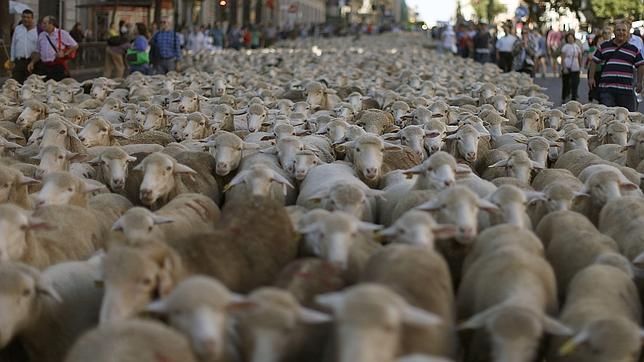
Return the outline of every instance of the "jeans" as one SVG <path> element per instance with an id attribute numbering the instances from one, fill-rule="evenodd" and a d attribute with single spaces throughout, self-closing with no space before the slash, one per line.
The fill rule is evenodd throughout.
<path id="1" fill-rule="evenodd" d="M 28 71 L 27 67 L 31 60 L 30 58 L 24 58 L 20 59 L 16 59 L 14 62 L 15 65 L 12 71 L 12 78 L 19 82 L 21 84 L 28 78 L 31 73 Z"/>
<path id="2" fill-rule="evenodd" d="M 636 107 L 636 101 L 634 95 L 632 91 L 628 92 L 621 92 L 610 89 L 600 89 L 599 94 L 600 103 L 609 107 L 620 106 L 626 108 L 631 112 L 635 112 L 637 108 Z"/>
<path id="3" fill-rule="evenodd" d="M 490 55 L 489 53 L 479 52 L 475 52 L 474 56 L 474 60 L 479 63 L 488 63 L 490 60 Z"/>
<path id="4" fill-rule="evenodd" d="M 580 71 L 570 72 L 566 74 L 562 73 L 562 80 L 563 84 L 562 91 L 562 102 L 566 101 L 569 95 L 573 95 L 571 97 L 572 100 L 578 100 L 578 88 L 580 80 Z"/>
<path id="5" fill-rule="evenodd" d="M 155 65 L 155 73 L 158 74 L 166 74 L 170 71 L 174 71 L 176 68 L 176 59 L 174 58 L 169 58 L 165 59 L 159 59 L 157 63 Z"/>

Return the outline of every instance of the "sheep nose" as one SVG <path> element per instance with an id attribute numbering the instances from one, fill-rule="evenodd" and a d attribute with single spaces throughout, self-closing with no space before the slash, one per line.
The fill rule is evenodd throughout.
<path id="1" fill-rule="evenodd" d="M 434 152 L 438 152 L 440 149 L 441 148 L 437 145 L 432 145 L 430 148 L 431 151 Z"/>
<path id="2" fill-rule="evenodd" d="M 79 136 L 79 140 L 82 142 L 85 142 L 86 140 L 87 139 L 83 136 Z"/>
<path id="3" fill-rule="evenodd" d="M 296 171 L 295 173 L 295 177 L 297 180 L 301 180 L 305 178 L 307 174 L 307 172 L 305 171 Z"/>
<path id="4" fill-rule="evenodd" d="M 122 178 L 114 178 L 112 181 L 113 185 L 116 186 L 123 186 L 124 184 L 124 179 Z"/>
<path id="5" fill-rule="evenodd" d="M 466 226 L 460 226 L 459 229 L 460 234 L 465 238 L 468 239 L 473 237 L 474 235 L 474 231 L 472 227 Z"/>
<path id="6" fill-rule="evenodd" d="M 446 180 L 445 182 L 444 180 L 444 185 L 447 187 L 449 187 L 453 185 L 454 185 L 454 180 Z"/>
<path id="7" fill-rule="evenodd" d="M 249 128 L 249 132 L 256 132 L 256 128 Z"/>
<path id="8" fill-rule="evenodd" d="M 287 165 L 285 168 L 286 171 L 290 173 L 293 173 L 294 171 L 294 167 L 291 165 Z"/>
<path id="9" fill-rule="evenodd" d="M 467 152 L 466 154 L 466 158 L 469 160 L 474 160 L 476 157 L 476 153 L 474 152 Z"/>
<path id="10" fill-rule="evenodd" d="M 375 177 L 375 176 L 377 173 L 378 169 L 374 167 L 370 168 L 366 168 L 365 171 L 365 175 L 368 176 Z"/>
<path id="11" fill-rule="evenodd" d="M 45 201 L 43 200 L 37 200 L 35 204 L 36 209 L 37 208 L 45 205 Z"/>
<path id="12" fill-rule="evenodd" d="M 149 199 L 152 195 L 152 190 L 148 189 L 141 189 L 140 191 L 140 195 L 142 199 Z"/>
<path id="13" fill-rule="evenodd" d="M 211 339 L 206 339 L 199 342 L 202 350 L 207 354 L 209 355 L 213 355 L 216 353 L 217 349 L 217 344 L 215 340 Z"/>

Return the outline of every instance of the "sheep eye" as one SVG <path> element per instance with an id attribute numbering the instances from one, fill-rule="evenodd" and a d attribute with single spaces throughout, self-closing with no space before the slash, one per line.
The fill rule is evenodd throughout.
<path id="1" fill-rule="evenodd" d="M 103 129 L 98 130 L 101 132 L 107 132 L 107 129 L 101 128 Z"/>
<path id="2" fill-rule="evenodd" d="M 356 152 L 361 152 L 360 149 L 361 148 L 356 148 Z"/>
<path id="3" fill-rule="evenodd" d="M 62 156 L 58 156 L 59 161 L 60 160 L 64 159 L 64 156 L 60 155 Z"/>
<path id="4" fill-rule="evenodd" d="M 73 188 L 68 188 L 67 191 L 69 192 L 73 192 Z"/>
<path id="5" fill-rule="evenodd" d="M 65 130 L 61 130 L 60 132 L 59 130 L 59 134 L 64 134 L 67 132 Z"/>
<path id="6" fill-rule="evenodd" d="M 152 279 L 150 278 L 145 278 L 140 282 L 145 286 L 150 286 L 152 283 Z"/>
<path id="7" fill-rule="evenodd" d="M 166 171 L 171 171 L 172 169 L 171 165 L 170 167 L 169 165 L 167 168 L 166 166 Z"/>
<path id="8" fill-rule="evenodd" d="M 29 297 L 31 294 L 31 289 L 24 289 L 22 293 L 22 296 L 25 297 Z"/>
<path id="9" fill-rule="evenodd" d="M 407 137 L 404 136 L 400 139 L 403 141 L 407 141 Z"/>
<path id="10" fill-rule="evenodd" d="M 153 230 L 153 226 L 149 226 L 148 229 L 149 233 L 150 232 Z"/>

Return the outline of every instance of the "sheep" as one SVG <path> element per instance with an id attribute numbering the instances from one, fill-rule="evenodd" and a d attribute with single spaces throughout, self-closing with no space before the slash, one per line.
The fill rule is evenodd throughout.
<path id="1" fill-rule="evenodd" d="M 555 276 L 549 264 L 540 256 L 518 244 L 510 242 L 486 252 L 470 265 L 465 273 L 457 295 L 458 317 L 466 320 L 458 328 L 476 330 L 472 336 L 464 341 L 466 346 L 465 361 L 476 361 L 487 357 L 489 352 L 494 360 L 530 361 L 534 359 L 538 349 L 538 343 L 543 333 L 570 335 L 573 331 L 552 317 L 557 313 L 558 306 Z M 491 353 L 483 343 L 485 335 L 489 335 Z"/>
<path id="2" fill-rule="evenodd" d="M 611 121 L 599 127 L 598 136 L 594 138 L 592 138 L 589 147 L 594 152 L 597 146 L 604 144 L 615 144 L 621 146 L 626 146 L 627 142 L 628 132 L 629 131 L 628 126 L 622 123 L 615 121 Z"/>
<path id="3" fill-rule="evenodd" d="M 42 131 L 42 140 L 40 144 L 40 148 L 52 145 L 56 145 L 62 148 L 64 148 L 71 152 L 78 153 L 86 153 L 85 147 L 80 140 L 73 125 L 57 119 L 48 119 L 44 124 Z"/>
<path id="4" fill-rule="evenodd" d="M 295 200 L 295 193 L 289 195 L 288 188 L 294 189 L 295 187 L 289 178 L 277 164 L 277 160 L 266 155 L 256 154 L 243 160 L 239 171 L 224 188 L 227 202 L 241 198 L 248 194 L 252 194 L 253 196 L 268 197 L 275 199 L 287 204 L 292 204 Z"/>
<path id="5" fill-rule="evenodd" d="M 177 195 L 188 192 L 197 191 L 201 192 L 218 202 L 218 191 L 216 182 L 210 171 L 196 172 L 193 168 L 179 162 L 179 160 L 162 153 L 156 152 L 148 155 L 136 166 L 131 170 L 141 172 L 136 179 L 132 174 L 126 181 L 126 190 L 131 199 L 138 197 L 142 204 L 156 209 L 164 205 Z M 187 161 L 193 159 L 193 167 L 212 168 L 213 161 L 207 153 L 183 152 L 176 157 L 182 156 Z M 193 180 L 183 179 L 182 174 L 193 178 Z M 203 159 L 201 164 L 197 164 L 198 159 Z"/>
<path id="6" fill-rule="evenodd" d="M 52 266 L 41 272 L 30 266 L 16 262 L 3 262 L 0 266 L 0 274 L 3 282 L 0 286 L 0 293 L 2 301 L 2 337 L 0 341 L 0 347 L 4 349 L 11 340 L 20 342 L 25 348 L 29 360 L 49 362 L 62 360 L 77 338 L 96 324 L 98 316 L 96 311 L 100 304 L 102 291 L 94 285 L 94 278 L 98 265 L 98 257 L 87 261 L 65 262 Z"/>
<path id="7" fill-rule="evenodd" d="M 548 214 L 555 211 L 559 211 L 572 210 L 574 200 L 579 194 L 576 192 L 583 187 L 581 183 L 577 181 L 577 189 L 572 188 L 567 184 L 558 180 L 546 185 L 542 190 L 545 197 L 534 199 L 528 203 L 528 213 L 533 226 L 538 225 L 541 220 Z"/>
<path id="8" fill-rule="evenodd" d="M 306 177 L 310 169 L 321 164 L 322 162 L 318 156 L 314 152 L 310 150 L 304 150 L 299 152 L 295 155 L 293 175 L 297 181 L 303 181 Z"/>
<path id="9" fill-rule="evenodd" d="M 453 132 L 457 130 L 459 126 L 450 126 L 439 120 L 435 119 L 431 119 L 423 124 L 423 128 L 432 132 L 438 132 L 438 135 L 435 137 L 426 137 L 424 144 L 429 156 L 430 155 L 438 151 L 442 150 L 445 145 L 445 139 L 447 135 L 447 132 Z"/>
<path id="10" fill-rule="evenodd" d="M 457 132 L 446 137 L 448 141 L 447 146 L 446 146 L 449 153 L 453 155 L 458 161 L 464 160 L 468 165 L 472 165 L 477 159 L 480 149 L 486 149 L 485 142 L 480 143 L 480 138 L 487 136 L 482 134 L 471 125 L 467 124 L 460 127 Z"/>
<path id="11" fill-rule="evenodd" d="M 641 161 L 644 160 L 644 130 L 640 130 L 633 133 L 630 138 L 628 142 L 625 146 L 626 150 L 626 158 L 625 165 L 632 168 L 637 168 Z"/>
<path id="12" fill-rule="evenodd" d="M 644 202 L 641 197 L 629 196 L 625 196 L 607 202 L 602 209 L 599 218 L 598 227 L 599 231 L 613 238 L 618 245 L 621 253 L 629 260 L 637 264 L 641 264 L 643 259 L 642 254 L 644 251 L 644 234 L 642 231 L 642 213 L 644 210 Z"/>
<path id="13" fill-rule="evenodd" d="M 499 186 L 487 199 L 500 209 L 492 213 L 479 215 L 479 220 L 483 219 L 481 227 L 483 229 L 490 225 L 494 225 L 504 223 L 514 225 L 520 228 L 531 230 L 533 225 L 526 211 L 526 204 L 534 198 L 544 199 L 544 194 L 537 192 L 527 192 L 522 190 L 517 187 L 510 184 L 505 184 Z"/>
<path id="14" fill-rule="evenodd" d="M 425 327 L 432 327 L 442 321 L 438 316 L 422 309 L 411 305 L 389 288 L 373 283 L 362 283 L 339 292 L 327 293 L 316 297 L 317 303 L 333 311 L 335 322 L 335 332 L 336 360 L 340 362 L 359 361 L 385 362 L 393 360 L 401 346 L 399 336 L 404 326 Z"/>
<path id="15" fill-rule="evenodd" d="M 192 350 L 189 341 L 180 333 L 158 322 L 139 320 L 133 320 L 98 327 L 82 336 L 75 344 L 66 357 L 64 362 L 80 362 L 91 360 L 98 362 L 107 362 L 116 360 L 126 362 L 150 362 L 169 361 L 198 362 Z"/>
<path id="16" fill-rule="evenodd" d="M 81 207 L 70 205 L 54 205 L 41 208 L 32 213 L 13 204 L 1 204 L 0 209 L 0 234 L 4 236 L 0 245 L 0 260 L 7 261 L 20 261 L 41 269 L 57 263 L 69 260 L 81 260 L 91 256 L 101 243 L 100 224 L 96 217 Z"/>
<path id="17" fill-rule="evenodd" d="M 488 166 L 488 170 L 484 172 L 483 177 L 489 180 L 491 180 L 500 176 L 494 173 L 494 170 L 490 170 L 490 168 L 503 167 L 506 175 L 500 175 L 513 177 L 524 183 L 529 184 L 532 170 L 540 170 L 545 166 L 540 163 L 530 159 L 527 152 L 522 150 L 516 150 L 509 153 L 508 157 Z"/>
<path id="18" fill-rule="evenodd" d="M 347 284 L 342 271 L 338 266 L 319 258 L 303 257 L 295 260 L 287 265 L 279 274 L 272 285 L 287 291 L 303 306 L 308 307 L 315 307 L 314 301 L 314 297 L 319 294 L 342 290 Z"/>
<path id="19" fill-rule="evenodd" d="M 352 160 L 357 173 L 361 180 L 371 187 L 377 187 L 382 174 L 383 162 L 383 157 L 386 150 L 401 150 L 400 146 L 391 144 L 374 135 L 367 134 L 359 137 L 352 141 L 347 142 L 345 144 L 352 156 Z"/>
<path id="20" fill-rule="evenodd" d="M 590 138 L 588 134 L 585 130 L 579 129 L 574 129 L 565 133 L 564 140 L 564 148 L 563 152 L 565 153 L 576 149 L 588 151 L 588 139 Z"/>
<path id="21" fill-rule="evenodd" d="M 352 214 L 356 217 L 366 221 L 375 221 L 377 211 L 374 197 L 382 194 L 372 189 L 358 178 L 356 173 L 350 164 L 340 162 L 328 164 L 323 164 L 310 169 L 306 177 L 300 185 L 300 190 L 295 204 L 311 209 L 317 207 L 329 210 L 341 210 Z"/>
<path id="22" fill-rule="evenodd" d="M 337 96 L 335 91 L 329 89 L 323 84 L 319 82 L 314 81 L 308 83 L 306 87 L 305 93 L 306 97 L 306 102 L 312 106 L 324 110 L 330 110 L 334 108 L 337 104 L 341 102 L 341 99 Z"/>
<path id="23" fill-rule="evenodd" d="M 457 232 L 456 228 L 448 224 L 437 224 L 435 220 L 427 213 L 419 210 L 409 210 L 397 219 L 394 224 L 387 228 L 378 232 L 378 235 L 386 238 L 392 242 L 421 246 L 425 246 L 431 249 L 434 248 L 435 239 L 442 239 L 456 236 Z"/>
<path id="24" fill-rule="evenodd" d="M 356 125 L 363 127 L 366 132 L 378 135 L 385 133 L 390 132 L 395 128 L 393 116 L 389 113 L 381 110 L 377 110 L 364 110 L 357 115 L 355 122 Z"/>
<path id="25" fill-rule="evenodd" d="M 639 190 L 639 185 L 633 184 L 627 179 L 617 170 L 600 170 L 589 175 L 585 181 L 583 186 L 579 191 L 582 197 L 581 202 L 574 207 L 585 215 L 595 224 L 598 222 L 598 218 L 602 207 L 609 201 L 621 197 L 624 191 L 633 190 Z"/>
<path id="26" fill-rule="evenodd" d="M 186 124 L 183 129 L 183 136 L 180 138 L 183 140 L 190 140 L 194 139 L 198 140 L 208 138 L 212 133 L 212 127 L 208 123 L 208 121 L 203 113 L 199 112 L 193 112 L 188 115 L 186 119 Z"/>
<path id="27" fill-rule="evenodd" d="M 131 156 L 120 147 L 108 147 L 103 150 L 93 159 L 87 162 L 95 167 L 96 171 L 96 180 L 108 186 L 112 192 L 119 192 L 124 190 L 128 171 L 128 163 L 136 161 L 135 157 Z"/>
<path id="28" fill-rule="evenodd" d="M 554 166 L 555 168 L 562 169 L 568 169 L 575 177 L 588 166 L 594 164 L 601 163 L 605 163 L 600 157 L 594 154 L 582 149 L 577 149 L 565 153 L 559 156 Z"/>
<path id="29" fill-rule="evenodd" d="M 215 277 L 233 292 L 242 292 L 270 283 L 282 268 L 296 257 L 297 251 L 297 242 L 288 214 L 283 206 L 270 199 L 262 198 L 249 198 L 242 201 L 227 204 L 223 211 L 220 226 L 213 231 L 189 235 L 177 240 L 167 240 L 167 244 L 155 242 L 148 242 L 138 246 L 120 246 L 109 249 L 103 261 L 101 278 L 105 286 L 105 294 L 99 319 L 103 322 L 123 320 L 142 310 L 156 298 L 166 296 L 174 286 L 186 276 L 200 274 Z M 141 288 L 137 287 L 143 279 L 149 279 Z M 248 227 L 248 220 L 253 220 L 253 227 Z"/>
<path id="30" fill-rule="evenodd" d="M 21 172 L 12 167 L 0 165 L 0 203 L 11 203 L 16 205 L 25 209 L 31 209 L 32 203 L 28 195 L 28 187 L 39 182 L 35 179 L 24 176 Z"/>
<path id="31" fill-rule="evenodd" d="M 581 361 L 595 362 L 612 360 L 617 361 L 636 361 L 640 358 L 642 333 L 640 325 L 641 315 L 641 306 L 636 287 L 628 274 L 613 266 L 599 263 L 581 270 L 571 282 L 560 317 L 561 321 L 575 330 L 575 335 L 567 340 L 557 338 L 550 341 L 548 356 L 548 361 Z"/>
<path id="32" fill-rule="evenodd" d="M 103 185 L 98 184 L 84 180 L 73 175 L 68 172 L 54 172 L 44 175 L 42 179 L 42 187 L 35 198 L 35 206 L 39 207 L 47 205 L 60 205 L 67 204 L 86 207 L 88 202 L 88 194 L 103 189 Z"/>
<path id="33" fill-rule="evenodd" d="M 35 100 L 29 100 L 25 102 L 23 111 L 21 112 L 16 121 L 16 123 L 20 128 L 24 130 L 28 130 L 32 128 L 33 123 L 39 120 L 45 119 L 49 112 L 47 105 L 44 104 Z"/>
<path id="34" fill-rule="evenodd" d="M 112 231 L 121 231 L 129 243 L 133 244 L 150 241 L 169 240 L 174 240 L 187 237 L 192 233 L 214 231 L 214 224 L 220 219 L 220 211 L 216 204 L 209 198 L 203 195 L 187 193 L 179 195 L 154 213 L 142 207 L 133 207 L 126 211 L 112 226 Z"/>
<path id="35" fill-rule="evenodd" d="M 206 144 L 209 147 L 211 155 L 214 157 L 216 165 L 216 174 L 220 176 L 225 176 L 237 169 L 242 158 L 242 152 L 245 150 L 251 150 L 259 148 L 257 145 L 245 142 L 240 138 L 234 134 L 226 131 L 222 131 L 215 134 L 213 138 Z"/>
<path id="36" fill-rule="evenodd" d="M 169 324 L 188 338 L 195 353 L 201 360 L 216 361 L 234 361 L 238 360 L 237 352 L 230 335 L 231 325 L 227 310 L 234 308 L 236 303 L 241 302 L 241 298 L 232 294 L 220 283 L 216 279 L 200 276 L 185 278 L 166 298 L 153 302 L 146 307 L 144 311 L 167 317 Z"/>
<path id="37" fill-rule="evenodd" d="M 404 128 L 396 133 L 383 135 L 384 140 L 397 139 L 401 141 L 401 145 L 408 147 L 416 153 L 422 159 L 428 158 L 424 140 L 427 138 L 432 138 L 440 136 L 440 132 L 431 131 L 418 126 L 411 125 Z"/>
<path id="38" fill-rule="evenodd" d="M 546 138 L 539 136 L 534 136 L 527 139 L 527 145 L 519 144 L 505 145 L 498 148 L 500 150 L 507 152 L 511 152 L 515 150 L 525 150 L 528 154 L 529 158 L 541 166 L 541 168 L 546 168 L 548 161 L 548 156 L 552 147 L 557 147 L 556 143 L 548 141 Z"/>
<path id="39" fill-rule="evenodd" d="M 162 107 L 155 105 L 151 105 L 143 112 L 144 118 L 142 124 L 144 131 L 156 130 L 163 131 L 168 127 L 166 115 Z"/>
<path id="40" fill-rule="evenodd" d="M 456 336 L 453 329 L 455 321 L 454 296 L 448 265 L 441 255 L 429 245 L 390 245 L 375 253 L 369 260 L 361 277 L 361 283 L 377 283 L 388 287 L 406 300 L 411 305 L 439 316 L 442 321 L 440 325 L 428 327 L 408 326 L 403 327 L 401 337 L 401 350 L 402 354 L 415 353 L 422 353 L 454 358 L 456 354 Z M 426 281 L 422 286 L 417 283 L 418 277 Z"/>
<path id="41" fill-rule="evenodd" d="M 31 159 L 39 161 L 38 170 L 39 170 L 38 174 L 40 177 L 52 172 L 65 171 L 69 171 L 70 165 L 73 161 L 81 161 L 85 160 L 86 156 L 81 154 L 74 153 L 55 145 L 49 145 L 51 146 L 42 147 L 38 155 L 31 157 Z"/>
<path id="42" fill-rule="evenodd" d="M 557 182 L 568 187 L 574 191 L 579 191 L 583 185 L 581 181 L 576 177 L 567 169 L 545 169 L 538 173 L 532 181 L 531 186 L 536 190 L 545 190 L 545 188 L 555 182 Z"/>
<path id="43" fill-rule="evenodd" d="M 335 161 L 335 157 L 329 141 L 326 137 L 312 135 L 300 138 L 293 136 L 287 136 L 278 139 L 276 145 L 262 150 L 259 152 L 269 154 L 275 154 L 279 159 L 280 164 L 287 173 L 293 177 L 295 156 L 297 152 L 303 151 L 304 149 L 308 149 L 314 152 L 322 161 L 327 163 Z"/>
<path id="44" fill-rule="evenodd" d="M 289 292 L 272 287 L 263 287 L 255 290 L 249 295 L 247 301 L 251 305 L 239 312 L 239 323 L 241 339 L 241 350 L 249 351 L 246 357 L 248 361 L 254 361 L 311 360 L 323 354 L 325 346 L 316 340 L 317 335 L 324 335 L 327 328 L 323 324 L 332 319 L 328 315 L 301 306 Z M 309 352 L 310 347 L 314 350 Z"/>
<path id="45" fill-rule="evenodd" d="M 455 182 L 455 176 L 456 162 L 452 156 L 442 151 L 438 151 L 421 164 L 402 172 L 406 175 L 417 175 L 414 184 L 400 183 L 389 187 L 384 190 L 384 200 L 379 206 L 380 222 L 387 226 L 391 225 L 397 218 L 408 210 L 428 200 L 438 192 L 454 184 Z"/>
<path id="46" fill-rule="evenodd" d="M 339 266 L 342 270 L 346 270 L 347 279 L 351 281 L 356 280 L 368 258 L 379 246 L 368 233 L 382 228 L 382 226 L 361 221 L 349 214 L 342 211 L 335 211 L 321 216 L 319 220 L 311 223 L 298 230 L 301 234 L 313 234 L 313 243 L 306 246 L 313 254 Z"/>

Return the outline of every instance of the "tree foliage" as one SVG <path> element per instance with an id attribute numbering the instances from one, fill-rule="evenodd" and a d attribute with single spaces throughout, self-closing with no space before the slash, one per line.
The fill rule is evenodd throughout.
<path id="1" fill-rule="evenodd" d="M 638 0 L 592 0 L 590 2 L 592 10 L 596 17 L 604 19 L 611 19 L 620 18 L 628 16 L 633 16 L 636 20 L 641 19 L 644 15 L 644 1 Z"/>
<path id="2" fill-rule="evenodd" d="M 507 11 L 506 5 L 494 0 L 470 0 L 471 5 L 478 19 L 485 19 L 491 23 L 497 15 L 506 11 Z"/>

